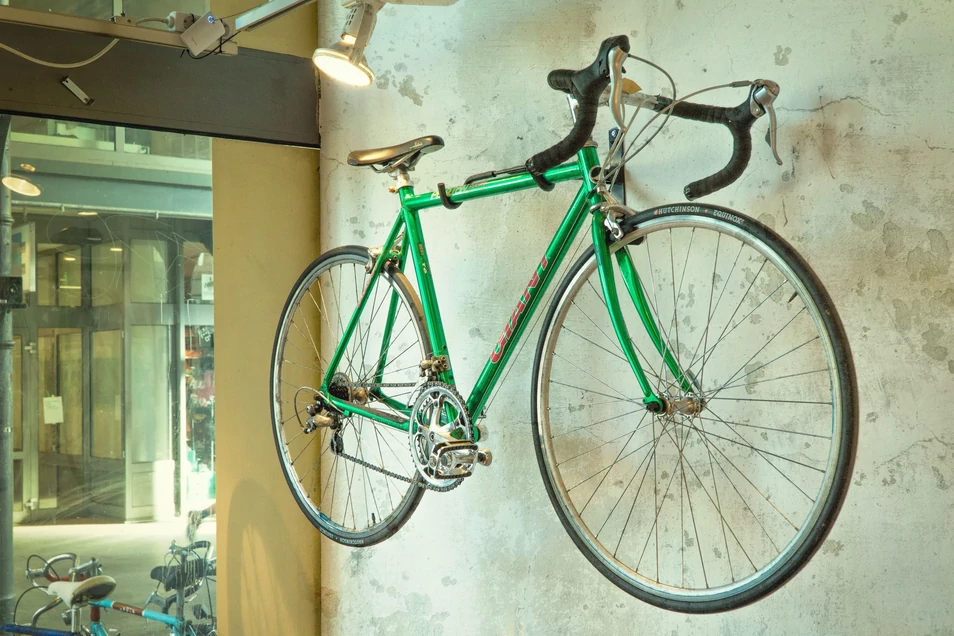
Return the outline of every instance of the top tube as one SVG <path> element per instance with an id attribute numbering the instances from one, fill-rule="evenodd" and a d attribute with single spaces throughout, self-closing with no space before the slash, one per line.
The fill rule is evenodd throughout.
<path id="1" fill-rule="evenodd" d="M 451 201 L 455 203 L 538 187 L 532 176 L 528 173 L 502 177 L 447 189 L 446 192 Z M 552 183 L 581 179 L 583 175 L 579 159 L 548 170 L 543 177 Z M 417 210 L 441 206 L 443 204 L 437 191 L 417 195 L 403 196 L 407 190 L 402 188 L 402 204 L 406 209 Z"/>

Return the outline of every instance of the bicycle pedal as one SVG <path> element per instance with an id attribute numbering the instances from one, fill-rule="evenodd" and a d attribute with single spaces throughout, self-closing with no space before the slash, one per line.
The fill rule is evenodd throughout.
<path id="1" fill-rule="evenodd" d="M 491 465 L 493 460 L 492 452 L 487 449 L 481 448 L 477 450 L 477 463 L 482 466 L 486 467 Z"/>

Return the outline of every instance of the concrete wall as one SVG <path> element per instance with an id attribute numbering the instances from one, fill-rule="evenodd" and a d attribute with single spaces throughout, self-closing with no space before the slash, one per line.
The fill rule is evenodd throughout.
<path id="1" fill-rule="evenodd" d="M 317 534 L 292 501 L 277 461 L 271 430 L 268 395 L 270 358 L 276 323 L 291 283 L 318 252 L 318 155 L 316 151 L 221 140 L 213 140 L 213 204 L 217 294 L 215 307 L 217 388 L 217 545 L 219 553 L 218 606 L 221 634 L 310 634 L 317 633 L 319 550 Z M 310 57 L 316 39 L 314 6 L 240 37 L 239 45 Z M 218 15 L 230 15 L 251 6 L 237 0 L 216 0 L 211 7 Z"/>
<path id="2" fill-rule="evenodd" d="M 760 141 L 746 177 L 708 200 L 737 208 L 773 226 L 805 255 L 836 300 L 854 349 L 860 384 L 862 438 L 848 503 L 826 544 L 810 565 L 778 593 L 755 605 L 723 616 L 688 617 L 657 610 L 624 594 L 600 576 L 575 550 L 549 506 L 533 455 L 529 422 L 529 370 L 535 338 L 524 351 L 489 414 L 495 465 L 449 495 L 428 494 L 407 527 L 383 545 L 360 551 L 322 542 L 323 634 L 550 634 L 554 633 L 891 634 L 951 634 L 954 626 L 951 602 L 954 556 L 950 532 L 954 524 L 954 432 L 946 407 L 954 396 L 954 302 L 950 243 L 954 236 L 950 89 L 954 3 L 916 0 L 907 3 L 792 0 L 785 2 L 700 2 L 465 0 L 449 8 L 399 6 L 383 9 L 368 55 L 378 81 L 365 91 L 324 84 L 321 209 L 323 248 L 350 242 L 373 245 L 381 242 L 396 210 L 384 177 L 344 165 L 347 152 L 431 134 L 444 135 L 447 148 L 424 159 L 415 175 L 423 191 L 444 180 L 450 185 L 477 171 L 517 164 L 564 134 L 569 123 L 564 100 L 544 84 L 547 70 L 588 64 L 604 36 L 628 32 L 635 50 L 672 71 L 682 92 L 741 78 L 769 77 L 779 82 L 780 151 L 786 165 L 777 167 Z M 456 372 L 466 395 L 570 198 L 570 186 L 551 196 L 532 192 L 425 214 L 425 227 Z M 721 166 L 731 150 L 725 132 L 676 121 L 630 168 L 631 197 L 644 205 L 680 200 L 682 185 Z M 320 38 L 334 40 L 344 17 L 336 2 L 323 2 L 319 8 Z M 632 62 L 629 73 L 651 92 L 664 87 L 658 75 Z M 742 101 L 742 91 L 726 91 L 712 98 L 723 105 Z M 604 114 L 599 142 L 610 124 Z"/>

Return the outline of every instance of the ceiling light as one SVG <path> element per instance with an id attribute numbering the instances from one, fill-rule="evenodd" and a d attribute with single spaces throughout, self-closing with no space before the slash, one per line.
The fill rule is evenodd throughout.
<path id="1" fill-rule="evenodd" d="M 315 51 L 312 58 L 315 65 L 321 72 L 335 80 L 357 87 L 368 87 L 374 79 L 374 75 L 365 60 L 363 55 L 353 61 L 351 53 L 354 50 L 344 46 L 339 42 L 329 48 L 322 48 Z"/>
<path id="2" fill-rule="evenodd" d="M 64 256 L 64 260 L 68 262 L 74 262 L 77 260 L 76 257 L 70 256 Z"/>
<path id="3" fill-rule="evenodd" d="M 35 197 L 40 196 L 41 192 L 40 188 L 25 178 L 10 174 L 0 178 L 0 183 L 12 191 L 24 196 Z"/>
<path id="4" fill-rule="evenodd" d="M 93 211 L 80 211 L 76 214 L 78 214 L 78 216 L 97 216 L 98 214 L 97 212 Z"/>
<path id="5" fill-rule="evenodd" d="M 368 86 L 374 81 L 374 76 L 365 59 L 365 50 L 369 42 L 376 23 L 376 15 L 384 3 L 379 0 L 362 0 L 352 7 L 347 19 L 339 41 L 330 47 L 317 49 L 311 58 L 318 69 L 333 79 L 355 86 L 364 87 Z"/>
<path id="6" fill-rule="evenodd" d="M 120 247 L 111 247 L 110 250 L 112 252 L 122 252 L 124 248 Z"/>

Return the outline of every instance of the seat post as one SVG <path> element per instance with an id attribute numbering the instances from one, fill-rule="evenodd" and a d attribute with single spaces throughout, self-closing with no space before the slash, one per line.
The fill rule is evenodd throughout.
<path id="1" fill-rule="evenodd" d="M 397 170 L 391 172 L 391 176 L 396 180 L 396 183 L 388 188 L 389 192 L 393 193 L 397 193 L 401 188 L 413 186 L 413 183 L 406 168 L 402 166 Z"/>

